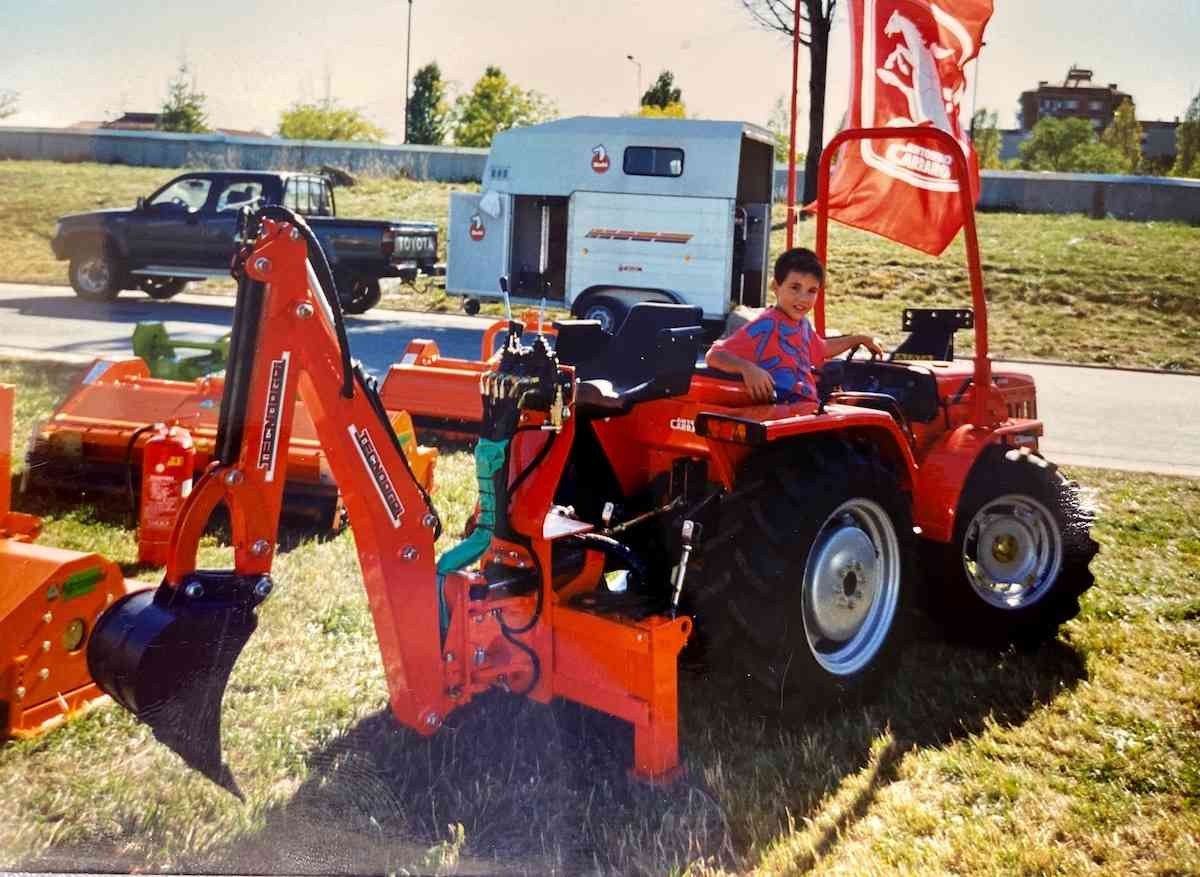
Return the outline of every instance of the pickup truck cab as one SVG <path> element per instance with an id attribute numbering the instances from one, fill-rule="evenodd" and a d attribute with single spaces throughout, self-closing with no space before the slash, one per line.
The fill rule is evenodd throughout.
<path id="1" fill-rule="evenodd" d="M 123 289 L 140 288 L 154 299 L 167 299 L 179 293 L 190 280 L 227 276 L 237 245 L 238 214 L 242 208 L 281 204 L 306 217 L 323 246 L 333 270 L 344 309 L 349 313 L 363 313 L 380 301 L 380 277 L 415 278 L 418 273 L 440 274 L 437 258 L 437 229 L 433 223 L 337 218 L 333 187 L 325 176 L 300 173 L 244 171 L 203 171 L 179 175 L 129 209 L 114 209 L 64 216 L 58 222 L 50 244 L 57 259 L 69 261 L 69 280 L 77 295 L 91 301 L 113 301 Z"/>

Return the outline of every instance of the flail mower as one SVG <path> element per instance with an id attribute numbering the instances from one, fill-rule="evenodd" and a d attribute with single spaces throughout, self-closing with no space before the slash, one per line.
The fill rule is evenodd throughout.
<path id="1" fill-rule="evenodd" d="M 907 356 L 945 350 L 958 324 L 974 321 L 974 368 L 952 362 L 849 359 L 830 371 L 818 411 L 754 403 L 739 380 L 696 366 L 703 331 L 697 307 L 659 302 L 635 303 L 613 335 L 587 319 L 559 321 L 553 339 L 510 321 L 498 355 L 482 361 L 444 360 L 427 341 L 410 349 L 392 374 L 390 405 L 350 359 L 332 278 L 318 244 L 302 219 L 279 207 L 260 211 L 244 234 L 232 342 L 212 462 L 178 514 L 163 584 L 123 598 L 101 617 L 88 645 L 88 665 L 98 683 L 191 765 L 232 792 L 238 789 L 220 754 L 220 702 L 229 674 L 273 588 L 271 571 L 297 393 L 345 499 L 385 668 L 392 714 L 422 735 L 436 732 L 448 714 L 494 686 L 541 701 L 564 697 L 623 718 L 634 728 L 632 772 L 651 781 L 677 772 L 677 656 L 695 629 L 708 667 L 729 672 L 785 710 L 839 702 L 868 692 L 894 663 L 906 613 L 922 586 L 914 571 L 922 560 L 926 605 L 963 635 L 1002 640 L 1045 638 L 1076 613 L 1095 548 L 1077 490 L 1037 453 L 1036 395 L 1023 375 L 992 373 L 987 355 L 986 314 L 971 203 L 962 189 L 974 309 L 945 316 L 913 311 Z M 479 503 L 469 534 L 439 558 L 432 551 L 441 525 L 430 497 L 412 475 L 385 412 L 396 404 L 418 413 L 430 397 L 438 406 L 425 412 L 475 432 Z M 196 569 L 196 543 L 211 512 L 221 502 L 231 511 L 235 568 L 224 572 Z M 847 130 L 834 139 L 822 164 L 817 246 L 825 256 L 828 155 L 848 138 L 946 138 L 936 129 Z M 947 147 L 961 181 L 967 170 L 959 149 Z"/>
<path id="2" fill-rule="evenodd" d="M 117 564 L 97 554 L 66 550 L 35 544 L 42 522 L 35 516 L 11 511 L 10 450 L 12 446 L 13 387 L 0 384 L 0 738 L 37 736 L 103 696 L 87 672 L 85 645 L 99 615 L 135 585 L 126 582 Z"/>

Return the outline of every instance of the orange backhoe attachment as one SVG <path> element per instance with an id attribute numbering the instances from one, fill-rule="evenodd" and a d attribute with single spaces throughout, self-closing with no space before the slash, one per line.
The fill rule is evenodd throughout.
<path id="1" fill-rule="evenodd" d="M 104 694 L 95 685 L 87 670 L 85 645 L 99 615 L 128 590 L 118 566 L 99 555 L 40 546 L 32 543 L 40 528 L 40 519 L 10 509 L 12 425 L 14 392 L 12 386 L 0 385 L 0 738 L 36 736 Z"/>
<path id="2" fill-rule="evenodd" d="M 382 655 L 392 713 L 398 721 L 424 735 L 437 731 L 449 713 L 491 687 L 545 701 L 562 696 L 621 717 L 634 725 L 633 773 L 648 780 L 668 779 L 678 768 L 676 661 L 691 630 L 691 618 L 597 610 L 575 598 L 603 588 L 604 553 L 587 540 L 588 525 L 552 503 L 574 435 L 574 378 L 540 337 L 526 347 L 514 322 L 500 355 L 474 382 L 483 413 L 476 468 L 481 490 L 478 523 L 470 537 L 437 560 L 433 552 L 441 524 L 428 494 L 414 474 L 377 391 L 351 361 L 331 276 L 320 246 L 302 219 L 280 207 L 261 210 L 242 238 L 251 242 L 240 255 L 238 300 L 212 463 L 187 499 L 176 522 L 164 581 L 157 590 L 127 597 L 103 616 L 89 647 L 89 664 L 100 685 L 191 765 L 237 795 L 238 789 L 220 755 L 220 702 L 233 665 L 256 625 L 258 608 L 274 588 L 270 573 L 287 469 L 297 395 L 302 399 L 346 504 Z M 196 569 L 197 544 L 210 514 L 220 502 L 229 507 L 235 569 L 217 573 Z"/>

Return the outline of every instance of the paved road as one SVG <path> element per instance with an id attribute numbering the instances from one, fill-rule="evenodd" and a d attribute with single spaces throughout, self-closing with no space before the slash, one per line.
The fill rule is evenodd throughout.
<path id="1" fill-rule="evenodd" d="M 1200 477 L 1200 377 L 1051 365 L 1014 364 L 1008 367 L 1031 374 L 1037 382 L 1040 413 L 1048 426 L 1042 449 L 1052 459 L 1062 463 Z M 116 302 L 105 306 L 81 301 L 66 287 L 0 284 L 0 355 L 72 354 L 84 360 L 98 354 L 129 352 L 133 325 L 140 320 L 162 320 L 173 335 L 210 340 L 228 332 L 232 310 L 232 298 L 183 295 L 162 304 L 135 293 L 126 293 Z M 433 338 L 446 356 L 469 358 L 478 356 L 480 331 L 492 321 L 464 316 L 381 311 L 346 319 L 353 355 L 380 378 L 412 337 Z"/>

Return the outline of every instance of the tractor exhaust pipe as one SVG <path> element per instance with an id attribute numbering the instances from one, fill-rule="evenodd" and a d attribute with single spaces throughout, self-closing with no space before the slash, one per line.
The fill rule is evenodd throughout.
<path id="1" fill-rule="evenodd" d="M 113 604 L 98 620 L 87 647 L 88 670 L 100 688 L 151 728 L 156 738 L 178 754 L 189 765 L 238 798 L 245 799 L 221 754 L 220 734 L 222 697 L 235 662 L 257 625 L 257 607 L 269 594 L 273 586 L 268 576 L 243 576 L 223 571 L 197 571 L 188 575 L 177 589 L 165 584 L 156 589 L 135 592 Z"/>

